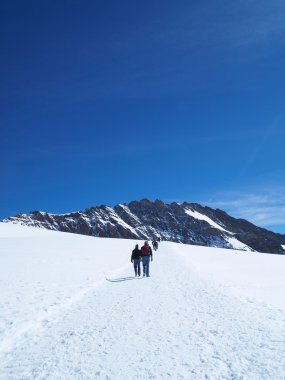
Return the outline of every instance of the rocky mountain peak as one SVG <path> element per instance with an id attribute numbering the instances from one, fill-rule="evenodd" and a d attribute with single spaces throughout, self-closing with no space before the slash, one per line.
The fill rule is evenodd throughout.
<path id="1" fill-rule="evenodd" d="M 285 254 L 283 247 L 285 243 L 285 235 L 277 234 L 256 226 L 246 220 L 234 218 L 223 211 L 198 204 L 185 202 L 181 203 L 174 202 L 167 204 L 158 198 L 153 202 L 145 198 L 139 201 L 133 201 L 127 204 L 119 204 L 113 207 L 105 205 L 91 207 L 83 211 L 57 215 L 39 211 L 34 211 L 28 214 L 21 214 L 5 219 L 4 221 L 54 230 L 101 237 L 126 238 L 142 240 L 151 240 L 160 237 L 164 240 L 183 243 L 216 247 L 232 248 L 241 250 L 256 251 L 270 253 Z"/>

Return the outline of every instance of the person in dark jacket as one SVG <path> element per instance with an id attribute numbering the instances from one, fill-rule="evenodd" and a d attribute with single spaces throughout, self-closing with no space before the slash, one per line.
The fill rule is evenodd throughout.
<path id="1" fill-rule="evenodd" d="M 142 257 L 141 250 L 139 248 L 138 244 L 137 244 L 132 252 L 131 261 L 134 265 L 135 276 L 140 276 L 141 272 L 140 268 L 140 264 Z"/>
<path id="2" fill-rule="evenodd" d="M 149 277 L 149 268 L 150 258 L 152 262 L 153 260 L 152 250 L 147 241 L 146 241 L 142 248 L 141 247 L 141 251 L 143 266 L 143 274 L 144 278 L 145 276 Z"/>
<path id="3" fill-rule="evenodd" d="M 158 242 L 155 240 L 152 241 L 153 249 L 156 251 L 158 248 Z"/>

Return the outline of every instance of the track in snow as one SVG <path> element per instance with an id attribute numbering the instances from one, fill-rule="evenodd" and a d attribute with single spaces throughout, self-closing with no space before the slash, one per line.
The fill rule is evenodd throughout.
<path id="1" fill-rule="evenodd" d="M 1 380 L 26 379 L 171 379 L 268 379 L 273 380 L 283 379 L 285 371 L 284 360 L 285 348 L 284 313 L 241 298 L 235 298 L 222 287 L 201 279 L 177 251 L 165 251 L 161 248 L 157 253 L 151 267 L 151 278 L 134 279 L 131 267 L 116 277 L 112 276 L 112 282 L 105 281 L 100 287 L 86 293 L 54 319 L 47 320 L 42 329 L 31 330 L 27 336 L 22 337 L 21 343 L 0 357 Z"/>

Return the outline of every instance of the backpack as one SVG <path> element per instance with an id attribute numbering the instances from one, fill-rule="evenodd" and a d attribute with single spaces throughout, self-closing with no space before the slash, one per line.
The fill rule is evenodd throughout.
<path id="1" fill-rule="evenodd" d="M 150 250 L 149 246 L 145 246 L 145 244 L 141 249 L 142 255 L 144 256 L 148 256 L 150 254 Z"/>

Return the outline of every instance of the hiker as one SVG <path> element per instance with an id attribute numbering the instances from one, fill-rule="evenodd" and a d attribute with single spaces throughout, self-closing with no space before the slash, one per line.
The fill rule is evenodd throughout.
<path id="1" fill-rule="evenodd" d="M 135 276 L 139 276 L 141 275 L 140 264 L 142 256 L 141 250 L 139 248 L 138 244 L 136 244 L 135 248 L 132 252 L 131 261 L 134 265 Z"/>
<path id="2" fill-rule="evenodd" d="M 147 241 L 146 241 L 143 246 L 142 245 L 141 251 L 143 266 L 143 276 L 149 277 L 149 268 L 150 258 L 152 262 L 153 260 L 152 250 Z"/>
<path id="3" fill-rule="evenodd" d="M 158 248 L 158 242 L 155 240 L 152 241 L 153 249 L 156 251 Z"/>

